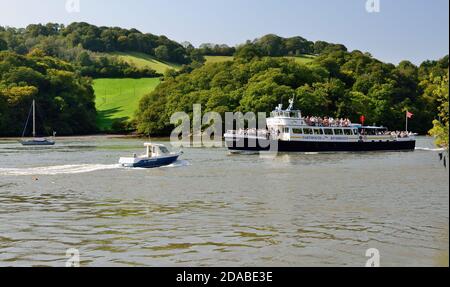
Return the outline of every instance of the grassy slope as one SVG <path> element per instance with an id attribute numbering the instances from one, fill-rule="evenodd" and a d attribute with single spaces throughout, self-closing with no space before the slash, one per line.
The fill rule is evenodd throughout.
<path id="1" fill-rule="evenodd" d="M 121 52 L 114 52 L 109 54 L 117 57 L 128 63 L 137 67 L 142 68 L 147 67 L 155 70 L 159 73 L 163 74 L 167 69 L 179 69 L 180 65 L 177 64 L 161 62 L 146 54 L 134 52 L 129 52 L 125 53 Z"/>
<path id="2" fill-rule="evenodd" d="M 206 61 L 207 65 L 209 63 L 216 63 L 228 61 L 232 61 L 234 58 L 231 56 L 205 56 Z M 285 58 L 293 59 L 298 63 L 305 64 L 310 63 L 315 57 L 316 56 L 307 55 L 304 55 L 300 56 L 290 56 Z"/>
<path id="3" fill-rule="evenodd" d="M 96 96 L 96 107 L 98 112 L 97 125 L 101 131 L 108 131 L 115 120 L 127 120 L 133 118 L 135 112 L 138 106 L 139 101 L 143 95 L 147 94 L 154 90 L 160 81 L 158 78 L 144 78 L 142 79 L 98 79 L 94 80 L 94 88 Z M 163 74 L 169 68 L 179 68 L 179 66 L 160 62 L 147 55 L 139 53 L 110 53 L 138 67 L 149 67 Z M 234 60 L 232 56 L 206 56 L 207 63 L 216 63 Z M 301 56 L 299 57 L 286 57 L 294 59 L 296 62 L 305 64 L 311 62 L 315 56 Z"/>
<path id="4" fill-rule="evenodd" d="M 112 124 L 116 120 L 125 120 L 133 118 L 134 114 L 137 109 L 139 102 L 143 95 L 147 94 L 154 90 L 160 81 L 158 78 L 144 78 L 142 79 L 98 79 L 94 80 L 94 89 L 96 97 L 96 107 L 98 112 L 97 121 L 97 125 L 101 131 L 109 130 Z"/>
<path id="5" fill-rule="evenodd" d="M 207 65 L 209 63 L 216 63 L 228 61 L 233 61 L 234 59 L 234 57 L 232 56 L 205 56 L 206 61 Z"/>
<path id="6" fill-rule="evenodd" d="M 308 55 L 303 55 L 299 56 L 295 56 L 287 57 L 285 58 L 293 59 L 298 63 L 303 64 L 307 64 L 313 61 L 315 57 L 316 56 Z"/>

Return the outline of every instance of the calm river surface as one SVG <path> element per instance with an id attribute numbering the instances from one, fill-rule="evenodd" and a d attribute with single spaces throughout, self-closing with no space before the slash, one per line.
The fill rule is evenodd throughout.
<path id="1" fill-rule="evenodd" d="M 0 140 L 0 266 L 65 266 L 67 248 L 79 249 L 82 266 L 364 266 L 367 259 L 365 255 L 367 249 L 376 248 L 381 252 L 381 266 L 433 266 L 448 265 L 449 241 L 449 177 L 434 150 L 431 138 L 420 138 L 416 152 L 343 153 L 329 154 L 282 154 L 274 159 L 264 159 L 257 155 L 229 155 L 226 149 L 185 149 L 181 161 L 170 167 L 148 170 L 121 169 L 115 164 L 119 157 L 143 152 L 143 140 L 89 137 L 60 140 L 53 148 L 24 148 L 12 140 Z"/>

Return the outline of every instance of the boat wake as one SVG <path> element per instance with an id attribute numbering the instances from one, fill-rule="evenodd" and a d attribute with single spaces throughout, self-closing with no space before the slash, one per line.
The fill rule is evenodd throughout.
<path id="1" fill-rule="evenodd" d="M 179 160 L 175 162 L 170 165 L 166 166 L 162 167 L 164 168 L 179 167 L 189 166 L 192 165 L 187 161 L 185 160 Z"/>
<path id="2" fill-rule="evenodd" d="M 107 170 L 120 168 L 120 165 L 116 164 L 112 165 L 90 164 L 81 164 L 79 165 L 67 165 L 55 166 L 43 167 L 21 168 L 0 168 L 0 175 L 9 176 L 15 176 L 38 175 L 48 175 L 71 174 L 75 174 L 86 173 L 103 170 Z"/>
<path id="3" fill-rule="evenodd" d="M 445 149 L 441 148 L 431 148 L 419 147 L 414 148 L 417 150 L 423 151 L 427 151 L 438 152 L 445 151 Z"/>

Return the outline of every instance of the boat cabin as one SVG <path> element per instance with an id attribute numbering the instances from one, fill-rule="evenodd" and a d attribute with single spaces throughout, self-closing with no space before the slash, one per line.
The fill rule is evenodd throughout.
<path id="1" fill-rule="evenodd" d="M 167 155 L 171 154 L 170 153 L 170 151 L 163 145 L 148 143 L 144 143 L 144 145 L 146 148 L 146 154 L 145 156 L 149 158 Z"/>
<path id="2" fill-rule="evenodd" d="M 388 131 L 388 129 L 384 127 L 366 126 L 362 126 L 358 128 L 361 135 L 373 136 L 380 135 L 385 135 Z"/>

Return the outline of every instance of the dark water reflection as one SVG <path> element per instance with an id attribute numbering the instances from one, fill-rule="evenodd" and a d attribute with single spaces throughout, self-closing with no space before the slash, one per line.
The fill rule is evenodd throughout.
<path id="1" fill-rule="evenodd" d="M 83 266 L 218 266 L 365 266 L 365 250 L 377 247 L 381 253 L 381 263 L 385 266 L 431 266 L 448 264 L 448 224 L 449 202 L 448 175 L 439 163 L 435 152 L 420 150 L 410 153 L 283 154 L 275 158 L 262 158 L 256 155 L 231 156 L 223 149 L 185 149 L 182 163 L 172 167 L 150 170 L 119 169 L 115 163 L 119 156 L 141 151 L 141 141 L 98 138 L 61 142 L 53 149 L 28 150 L 14 143 L 0 143 L 0 266 L 65 266 L 67 248 L 78 248 Z M 423 138 L 418 145 L 432 148 L 431 140 Z"/>

